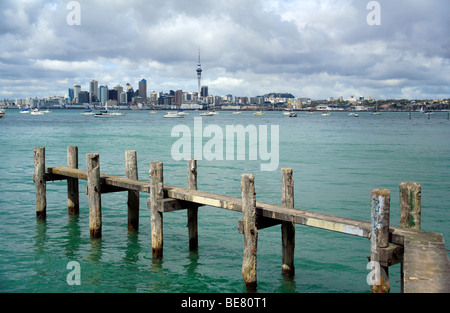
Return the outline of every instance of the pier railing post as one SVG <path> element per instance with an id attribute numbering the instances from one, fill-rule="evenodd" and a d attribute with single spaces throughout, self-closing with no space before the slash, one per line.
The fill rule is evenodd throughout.
<path id="1" fill-rule="evenodd" d="M 128 190 L 128 199 L 127 203 L 128 209 L 128 231 L 137 231 L 139 227 L 139 191 Z M 138 180 L 137 151 L 125 151 L 126 169 L 126 177 L 134 180 Z"/>
<path id="2" fill-rule="evenodd" d="M 150 191 L 149 206 L 151 213 L 151 227 L 152 249 L 152 254 L 154 259 L 161 259 L 163 256 L 163 215 L 161 206 L 163 205 L 161 200 L 164 198 L 164 191 L 163 168 L 163 163 L 158 161 L 150 163 Z"/>
<path id="3" fill-rule="evenodd" d="M 77 178 L 67 178 L 68 196 L 68 210 L 69 214 L 73 214 L 78 215 L 79 213 L 79 182 Z M 68 146 L 67 151 L 67 167 L 78 169 L 78 146 Z"/>
<path id="4" fill-rule="evenodd" d="M 371 191 L 371 255 L 372 273 L 376 276 L 371 281 L 371 293 L 386 293 L 390 291 L 390 286 L 388 276 L 388 266 L 380 266 L 380 250 L 389 246 L 389 230 L 390 208 L 390 191 L 386 189 L 376 189 Z"/>
<path id="5" fill-rule="evenodd" d="M 33 179 L 35 184 L 36 200 L 36 215 L 38 219 L 46 220 L 46 209 L 47 205 L 46 194 L 46 181 L 44 177 L 45 173 L 45 147 L 34 147 L 34 174 Z"/>
<path id="6" fill-rule="evenodd" d="M 281 224 L 282 242 L 282 273 L 285 277 L 292 278 L 295 274 L 294 260 L 295 238 L 295 224 L 292 222 L 284 222 Z M 294 189 L 293 172 L 291 168 L 282 168 L 282 206 L 289 208 L 294 208 Z"/>
<path id="7" fill-rule="evenodd" d="M 97 153 L 88 153 L 86 156 L 87 172 L 88 192 L 89 212 L 89 216 L 90 234 L 91 238 L 101 238 L 102 234 L 102 220 L 101 197 L 100 165 L 99 154 Z"/>
<path id="8" fill-rule="evenodd" d="M 189 236 L 189 247 L 190 251 L 196 251 L 198 248 L 198 208 L 196 205 L 192 205 L 187 208 L 187 221 Z M 197 190 L 197 160 L 191 158 L 188 162 L 187 174 L 188 176 L 188 189 Z"/>
<path id="9" fill-rule="evenodd" d="M 399 184 L 400 194 L 400 224 L 402 228 L 408 228 L 417 230 L 421 230 L 421 188 L 420 184 L 413 182 L 404 182 Z"/>
<path id="10" fill-rule="evenodd" d="M 400 196 L 400 226 L 403 228 L 413 229 L 421 231 L 421 184 L 414 182 L 403 182 L 399 184 Z M 400 274 L 401 276 L 401 292 L 404 292 L 404 270 L 403 263 L 402 261 Z"/>
<path id="11" fill-rule="evenodd" d="M 256 225 L 256 202 L 254 180 L 254 175 L 244 174 L 241 177 L 242 207 L 243 213 L 244 252 L 242 271 L 245 285 L 248 291 L 256 291 L 257 287 L 257 247 L 258 231 Z"/>

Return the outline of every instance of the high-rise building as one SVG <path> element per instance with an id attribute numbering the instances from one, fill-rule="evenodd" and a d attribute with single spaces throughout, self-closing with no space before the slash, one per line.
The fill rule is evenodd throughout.
<path id="1" fill-rule="evenodd" d="M 98 98 L 98 81 L 94 80 L 91 80 L 90 83 L 89 100 L 90 103 L 95 102 Z"/>
<path id="2" fill-rule="evenodd" d="M 100 86 L 99 89 L 100 102 L 101 100 L 102 104 L 104 104 L 109 100 L 108 97 L 108 86 Z"/>
<path id="3" fill-rule="evenodd" d="M 198 86 L 198 97 L 202 96 L 201 95 L 201 77 L 202 71 L 200 59 L 200 51 L 199 49 L 198 63 L 197 70 Z"/>
<path id="4" fill-rule="evenodd" d="M 69 102 L 72 102 L 74 99 L 74 90 L 73 88 L 69 88 L 68 90 L 68 94 Z"/>
<path id="5" fill-rule="evenodd" d="M 209 93 L 208 95 L 208 86 L 202 86 L 201 89 L 201 97 L 208 97 Z"/>
<path id="6" fill-rule="evenodd" d="M 80 91 L 81 93 L 81 86 L 77 84 L 75 85 L 74 86 L 74 99 L 75 103 L 79 103 L 79 96 L 78 98 Z"/>
<path id="7" fill-rule="evenodd" d="M 144 102 L 146 101 L 147 97 L 147 81 L 144 79 L 142 79 L 139 83 L 139 92 L 138 96 L 142 98 Z"/>
<path id="8" fill-rule="evenodd" d="M 175 93 L 175 100 L 174 98 L 175 105 L 181 105 L 183 102 L 183 91 L 181 90 L 177 90 Z"/>
<path id="9" fill-rule="evenodd" d="M 78 100 L 77 102 L 81 104 L 88 103 L 89 103 L 89 101 L 90 93 L 86 91 L 80 91 L 78 94 Z"/>

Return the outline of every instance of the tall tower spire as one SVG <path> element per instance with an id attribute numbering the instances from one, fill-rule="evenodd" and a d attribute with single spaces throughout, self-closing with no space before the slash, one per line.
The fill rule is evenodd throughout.
<path id="1" fill-rule="evenodd" d="M 199 56 L 197 70 L 198 86 L 198 99 L 200 99 L 201 91 L 201 76 L 202 70 L 200 60 L 200 47 L 199 50 Z"/>

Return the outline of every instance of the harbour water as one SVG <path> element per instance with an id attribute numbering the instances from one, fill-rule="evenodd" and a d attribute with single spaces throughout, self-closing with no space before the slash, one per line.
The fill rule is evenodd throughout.
<path id="1" fill-rule="evenodd" d="M 47 221 L 36 221 L 33 175 L 33 146 L 46 146 L 46 166 L 66 165 L 67 145 L 79 146 L 80 169 L 86 167 L 85 153 L 96 152 L 100 154 L 101 172 L 121 176 L 125 175 L 125 150 L 136 150 L 138 156 L 139 180 L 148 180 L 149 161 L 163 161 L 165 184 L 186 186 L 186 162 L 173 160 L 170 149 L 177 139 L 170 135 L 175 125 L 184 124 L 191 128 L 198 112 L 193 111 L 184 119 L 164 119 L 162 111 L 152 115 L 147 111 L 128 111 L 126 116 L 108 119 L 97 119 L 92 116 L 82 116 L 78 110 L 57 110 L 42 116 L 19 114 L 18 110 L 7 110 L 7 114 L 0 122 L 2 143 L 0 157 L 0 292 L 111 292 L 236 293 L 245 292 L 241 271 L 243 251 L 243 236 L 237 232 L 237 223 L 243 214 L 209 207 L 199 208 L 199 253 L 189 253 L 185 211 L 164 214 L 164 259 L 156 263 L 152 261 L 149 211 L 146 206 L 146 194 L 140 197 L 140 230 L 132 235 L 127 230 L 126 193 L 107 194 L 102 197 L 103 215 L 103 239 L 90 240 L 87 196 L 80 194 L 80 216 L 71 218 L 67 212 L 67 188 L 65 182 L 47 183 Z M 435 112 L 429 119 L 426 114 L 397 112 L 374 115 L 364 112 L 356 118 L 344 112 L 334 112 L 329 116 L 300 112 L 296 118 L 290 118 L 278 112 L 268 112 L 263 116 L 255 116 L 250 113 L 221 112 L 215 116 L 203 118 L 203 125 L 279 125 L 279 168 L 273 172 L 260 171 L 261 160 L 202 160 L 198 162 L 198 189 L 206 191 L 240 197 L 240 174 L 245 173 L 255 174 L 256 201 L 281 204 L 281 168 L 292 167 L 294 172 L 296 208 L 370 221 L 369 191 L 376 188 L 386 188 L 391 190 L 391 225 L 399 226 L 399 182 L 416 181 L 422 185 L 422 230 L 443 233 L 448 247 L 450 239 L 448 204 L 450 200 L 450 123 L 446 113 Z M 370 253 L 370 242 L 365 239 L 297 225 L 295 258 L 296 276 L 294 280 L 285 280 L 281 274 L 281 236 L 279 226 L 259 231 L 258 243 L 258 291 L 272 293 L 303 292 L 369 292 L 366 267 Z M 67 278 L 71 271 L 66 265 L 73 261 L 80 263 L 80 285 L 68 285 Z M 400 265 L 390 267 L 391 292 L 400 292 Z M 80 182 L 80 191 L 84 191 L 84 182 Z"/>

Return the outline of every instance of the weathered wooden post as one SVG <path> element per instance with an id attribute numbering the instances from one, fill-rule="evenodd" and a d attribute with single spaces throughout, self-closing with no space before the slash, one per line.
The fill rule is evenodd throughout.
<path id="1" fill-rule="evenodd" d="M 421 231 L 421 186 L 419 183 L 411 182 L 403 182 L 399 184 L 400 196 L 400 226 L 403 228 L 413 229 Z M 404 274 L 403 261 L 401 264 L 401 269 L 400 273 L 401 277 L 401 292 L 405 291 L 404 290 Z"/>
<path id="2" fill-rule="evenodd" d="M 163 212 L 162 214 L 163 205 L 161 201 L 164 197 L 163 164 L 162 162 L 156 161 L 150 163 L 150 191 L 149 206 L 151 213 L 151 226 L 152 248 L 152 254 L 154 259 L 161 259 L 163 256 Z"/>
<path id="3" fill-rule="evenodd" d="M 292 278 L 295 274 L 294 260 L 295 238 L 295 224 L 292 222 L 283 222 L 281 226 L 282 238 L 282 274 L 288 278 Z M 291 168 L 282 168 L 282 206 L 289 208 L 294 208 L 294 189 L 293 172 Z"/>
<path id="4" fill-rule="evenodd" d="M 47 205 L 46 194 L 46 181 L 44 177 L 45 173 L 45 147 L 34 147 L 34 174 L 33 179 L 35 184 L 36 200 L 36 215 L 38 219 L 46 220 L 46 209 Z"/>
<path id="5" fill-rule="evenodd" d="M 88 153 L 86 156 L 88 189 L 89 215 L 90 234 L 91 238 L 102 238 L 102 221 L 101 198 L 101 191 L 100 170 L 99 153 Z"/>
<path id="6" fill-rule="evenodd" d="M 198 207 L 194 204 L 187 208 L 187 223 L 189 235 L 189 247 L 190 251 L 196 251 L 198 248 Z M 191 158 L 188 162 L 187 174 L 188 176 L 188 189 L 197 190 L 197 160 Z"/>
<path id="7" fill-rule="evenodd" d="M 243 218 L 244 248 L 244 254 L 242 270 L 245 285 L 248 291 L 256 291 L 257 287 L 257 247 L 258 231 L 256 225 L 256 202 L 254 180 L 254 175 L 248 174 L 241 174 L 241 181 L 242 202 Z"/>
<path id="8" fill-rule="evenodd" d="M 69 214 L 73 214 L 78 215 L 79 213 L 79 182 L 77 178 L 67 178 L 68 196 L 68 210 Z M 67 151 L 67 167 L 78 169 L 78 146 L 68 146 Z"/>
<path id="9" fill-rule="evenodd" d="M 127 203 L 128 209 L 128 231 L 137 231 L 139 227 L 139 191 L 128 190 L 128 199 Z M 126 177 L 134 180 L 138 180 L 137 151 L 125 151 L 126 169 Z"/>
<path id="10" fill-rule="evenodd" d="M 371 279 L 371 293 L 386 293 L 390 291 L 390 286 L 388 276 L 388 266 L 380 266 L 380 250 L 389 246 L 389 230 L 390 208 L 390 191 L 386 189 L 376 189 L 371 191 L 371 265 L 376 268 L 372 268 L 372 272 L 375 276 L 375 279 Z"/>
<path id="11" fill-rule="evenodd" d="M 413 182 L 403 182 L 399 184 L 400 194 L 400 224 L 402 228 L 408 228 L 412 229 L 421 230 L 421 185 L 417 183 Z"/>

